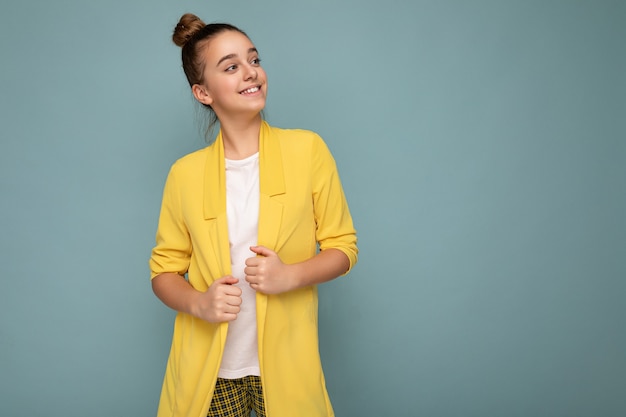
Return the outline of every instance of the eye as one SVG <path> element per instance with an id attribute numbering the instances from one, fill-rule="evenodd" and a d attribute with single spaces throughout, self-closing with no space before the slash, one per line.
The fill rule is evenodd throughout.
<path id="1" fill-rule="evenodd" d="M 234 65 L 231 65 L 227 67 L 226 67 L 225 71 L 227 72 L 231 72 L 237 69 L 237 65 L 233 64 Z"/>
<path id="2" fill-rule="evenodd" d="M 261 58 L 257 57 L 255 58 L 254 58 L 250 61 L 252 65 L 259 66 L 261 62 Z"/>

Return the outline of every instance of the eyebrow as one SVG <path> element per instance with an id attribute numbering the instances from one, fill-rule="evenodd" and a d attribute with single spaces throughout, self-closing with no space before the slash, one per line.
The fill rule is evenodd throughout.
<path id="1" fill-rule="evenodd" d="M 237 54 L 236 54 L 232 53 L 234 54 L 229 54 L 223 57 L 218 61 L 216 66 L 218 66 L 224 61 L 237 57 Z M 258 50 L 254 47 L 248 49 L 248 54 L 253 53 L 258 53 Z"/>

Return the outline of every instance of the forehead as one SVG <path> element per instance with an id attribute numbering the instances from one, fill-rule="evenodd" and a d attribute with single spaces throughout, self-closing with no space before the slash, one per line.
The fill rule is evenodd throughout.
<path id="1" fill-rule="evenodd" d="M 218 34 L 209 40 L 204 46 L 204 55 L 206 64 L 216 63 L 223 57 L 229 55 L 247 56 L 250 49 L 255 47 L 254 45 L 246 35 L 236 31 L 229 30 Z"/>

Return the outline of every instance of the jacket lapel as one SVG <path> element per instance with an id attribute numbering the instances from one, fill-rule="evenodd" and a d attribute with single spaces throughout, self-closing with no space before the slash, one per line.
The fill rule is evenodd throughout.
<path id="1" fill-rule="evenodd" d="M 213 145 L 207 147 L 207 154 L 204 171 L 203 212 L 206 228 L 209 249 L 213 252 L 214 258 L 218 261 L 217 268 L 213 273 L 220 276 L 213 276 L 212 279 L 217 279 L 224 275 L 232 274 L 228 230 L 228 225 L 226 213 L 226 180 L 225 163 L 222 138 L 220 134 Z"/>
<path id="2" fill-rule="evenodd" d="M 260 170 L 260 196 L 259 219 L 258 244 L 265 246 L 273 250 L 278 250 L 278 237 L 283 211 L 283 204 L 271 198 L 285 193 L 285 183 L 280 142 L 272 128 L 264 121 L 261 127 L 259 148 L 260 150 L 259 162 Z"/>
<path id="3" fill-rule="evenodd" d="M 217 267 L 221 274 L 232 274 L 231 265 L 227 218 L 226 215 L 226 199 L 225 162 L 222 136 L 220 132 L 214 143 L 207 148 L 207 157 L 205 162 L 204 175 L 203 202 L 203 214 L 208 226 L 211 221 L 216 228 L 208 227 L 207 230 L 210 247 L 216 259 L 222 264 Z M 222 350 L 224 347 L 227 335 L 228 327 L 227 323 L 223 323 L 219 326 L 220 332 Z M 217 276 L 212 278 L 217 280 L 221 276 Z M 213 282 L 207 282 L 208 286 Z M 210 230 L 216 231 L 211 234 Z"/>
<path id="4" fill-rule="evenodd" d="M 226 209 L 225 163 L 222 136 L 220 132 L 214 143 L 208 147 L 208 151 L 204 174 L 204 192 L 203 211 L 205 220 L 216 219 L 220 213 L 224 213 Z"/>
<path id="5" fill-rule="evenodd" d="M 265 246 L 275 251 L 279 250 L 278 246 L 278 238 L 283 212 L 283 204 L 272 197 L 286 193 L 280 142 L 275 131 L 264 121 L 261 128 L 259 149 L 260 191 L 258 237 L 258 244 Z M 264 345 L 265 319 L 267 310 L 268 296 L 257 292 L 256 301 L 258 342 L 259 356 L 261 369 L 264 369 Z"/>

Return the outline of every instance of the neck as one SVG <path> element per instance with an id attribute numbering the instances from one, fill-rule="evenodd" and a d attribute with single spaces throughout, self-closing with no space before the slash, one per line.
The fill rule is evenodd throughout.
<path id="1" fill-rule="evenodd" d="M 259 137 L 262 120 L 259 114 L 258 117 L 246 122 L 231 123 L 221 124 L 221 130 L 225 156 L 228 159 L 237 160 L 246 158 L 258 152 L 259 150 Z"/>

